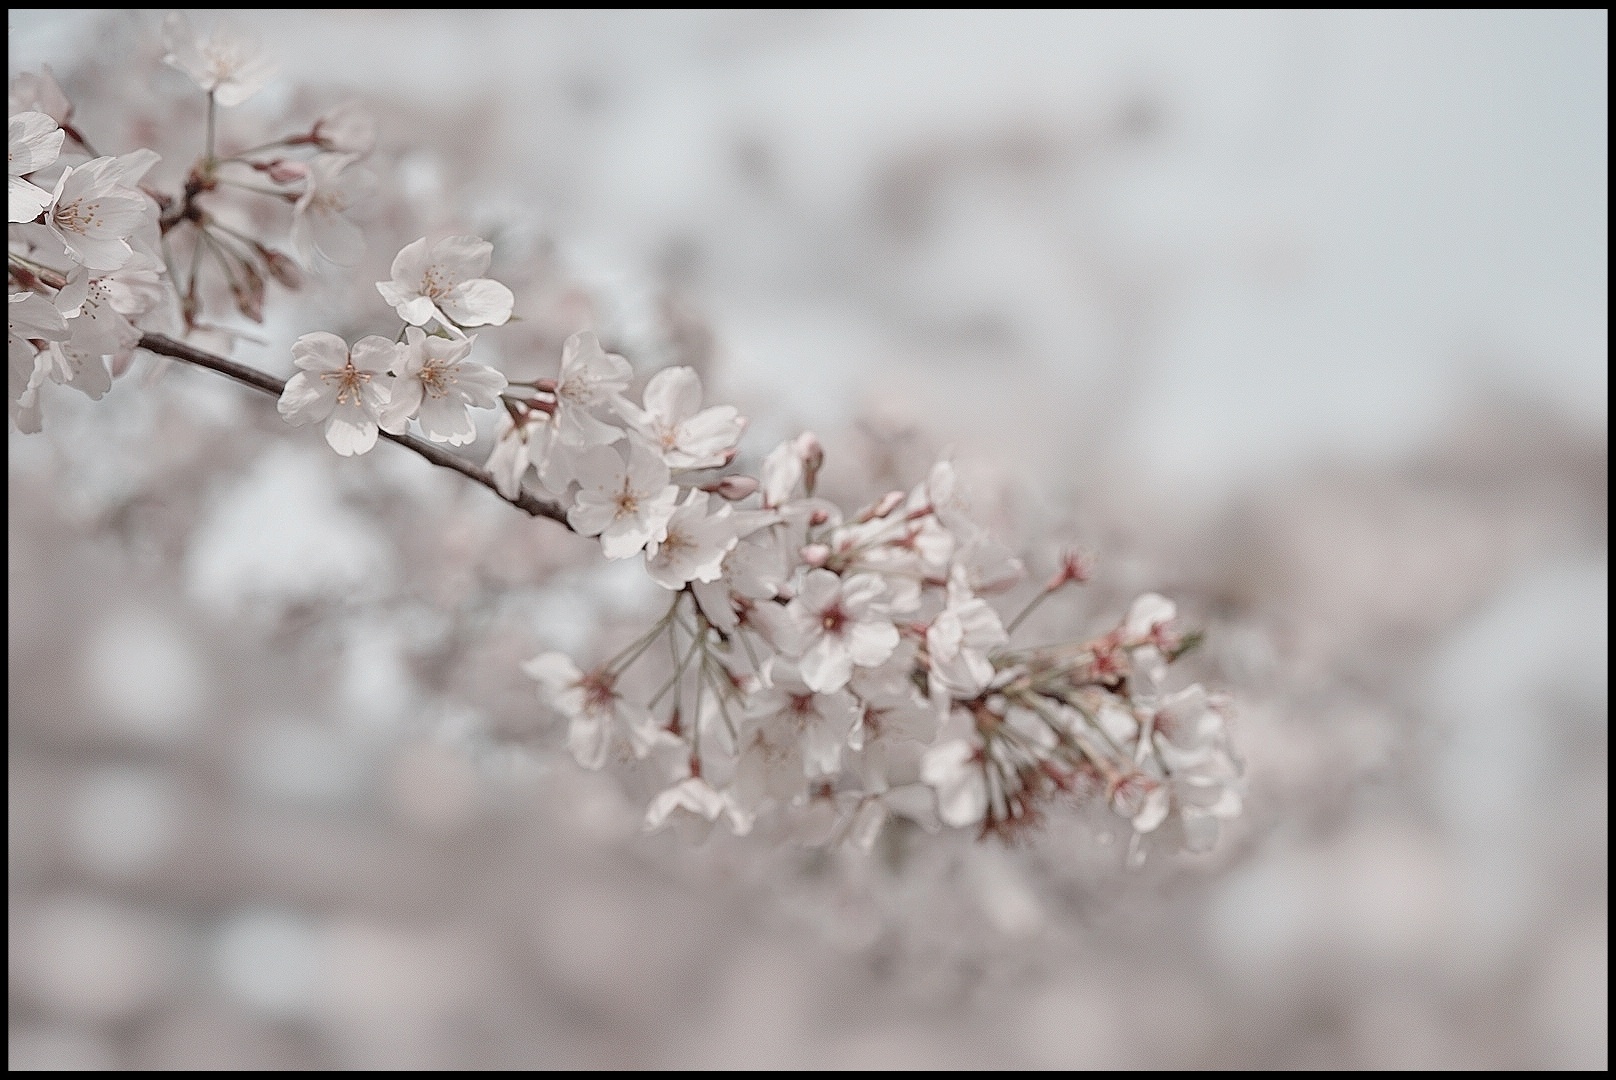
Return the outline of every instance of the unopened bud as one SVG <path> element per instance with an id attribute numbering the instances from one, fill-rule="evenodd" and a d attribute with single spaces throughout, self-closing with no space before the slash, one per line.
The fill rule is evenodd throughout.
<path id="1" fill-rule="evenodd" d="M 253 168 L 265 173 L 276 183 L 287 184 L 298 182 L 306 179 L 309 172 L 308 166 L 302 162 L 277 158 L 267 162 L 252 162 Z"/>
<path id="2" fill-rule="evenodd" d="M 905 493 L 901 491 L 890 491 L 877 502 L 858 515 L 854 522 L 860 523 L 886 517 L 902 503 L 906 497 Z"/>
<path id="3" fill-rule="evenodd" d="M 264 280 L 252 263 L 244 262 L 240 263 L 241 277 L 231 281 L 231 290 L 238 310 L 246 317 L 256 323 L 262 323 L 264 304 Z"/>
<path id="4" fill-rule="evenodd" d="M 751 477 L 739 475 L 728 475 L 702 487 L 700 490 L 717 495 L 729 501 L 739 501 L 756 492 L 760 486 L 759 481 Z"/>
<path id="5" fill-rule="evenodd" d="M 266 269 L 275 280 L 288 289 L 298 289 L 303 283 L 302 271 L 293 259 L 284 253 L 259 245 L 258 253 L 265 263 Z"/>
<path id="6" fill-rule="evenodd" d="M 822 568 L 828 560 L 831 552 L 827 544 L 808 544 L 799 550 L 799 555 L 805 564 L 815 568 Z"/>
<path id="7" fill-rule="evenodd" d="M 818 473 L 823 464 L 824 458 L 823 448 L 814 433 L 806 431 L 798 436 L 793 445 L 796 453 L 803 465 L 803 478 L 805 491 L 811 496 L 814 492 Z"/>
<path id="8" fill-rule="evenodd" d="M 825 510 L 821 508 L 816 508 L 810 515 L 808 523 L 810 527 L 818 527 L 823 525 L 830 520 L 830 514 Z"/>

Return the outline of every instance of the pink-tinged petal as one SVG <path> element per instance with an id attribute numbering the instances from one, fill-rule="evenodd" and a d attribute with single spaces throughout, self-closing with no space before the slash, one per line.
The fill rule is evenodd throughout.
<path id="1" fill-rule="evenodd" d="M 698 778 L 692 777 L 681 781 L 653 798 L 647 809 L 645 828 L 647 832 L 653 832 L 663 827 L 675 812 L 681 810 L 712 822 L 727 809 L 725 799 L 704 781 Z"/>
<path id="2" fill-rule="evenodd" d="M 429 398 L 424 398 L 417 417 L 422 430 L 430 440 L 455 445 L 465 445 L 475 441 L 475 428 L 464 402 L 453 397 Z"/>
<path id="3" fill-rule="evenodd" d="M 896 648 L 900 635 L 893 623 L 882 621 L 868 621 L 853 623 L 846 634 L 846 648 L 854 664 L 864 667 L 873 667 L 885 662 Z"/>
<path id="4" fill-rule="evenodd" d="M 557 430 L 563 439 L 575 446 L 607 446 L 623 438 L 625 433 L 621 428 L 596 418 L 580 407 L 563 402 L 557 414 Z"/>
<path id="5" fill-rule="evenodd" d="M 384 409 L 389 405 L 393 389 L 398 381 L 387 375 L 378 375 L 359 387 L 359 394 L 363 409 L 373 417 L 379 417 Z"/>
<path id="6" fill-rule="evenodd" d="M 654 442 L 658 439 L 654 416 L 634 405 L 622 396 L 614 396 L 610 402 L 611 407 L 634 429 L 649 441 Z"/>
<path id="7" fill-rule="evenodd" d="M 843 606 L 850 616 L 857 617 L 862 614 L 879 598 L 886 592 L 886 586 L 878 575 L 866 573 L 854 574 L 846 580 L 842 587 Z"/>
<path id="8" fill-rule="evenodd" d="M 17 176 L 8 177 L 8 223 L 25 223 L 34 221 L 52 201 L 51 193 Z"/>
<path id="9" fill-rule="evenodd" d="M 508 381 L 504 375 L 488 365 L 468 361 L 460 367 L 457 375 L 459 392 L 471 405 L 483 408 L 491 408 L 497 405 L 500 393 L 507 387 Z"/>
<path id="10" fill-rule="evenodd" d="M 804 773 L 807 778 L 832 775 L 840 770 L 847 733 L 839 731 L 832 723 L 823 720 L 818 723 L 812 723 L 801 732 L 800 742 Z"/>
<path id="11" fill-rule="evenodd" d="M 156 152 L 148 148 L 142 148 L 114 157 L 107 171 L 109 176 L 115 177 L 118 183 L 130 188 L 137 187 L 146 174 L 161 160 L 161 156 Z"/>
<path id="12" fill-rule="evenodd" d="M 350 456 L 367 453 L 375 445 L 378 435 L 378 423 L 358 407 L 349 405 L 339 405 L 328 420 L 325 433 L 327 442 L 339 455 Z"/>
<path id="13" fill-rule="evenodd" d="M 301 336 L 291 347 L 293 362 L 298 368 L 312 372 L 338 371 L 346 366 L 349 356 L 348 346 L 342 338 L 330 332 L 314 332 Z"/>
<path id="14" fill-rule="evenodd" d="M 623 459 L 615 449 L 602 445 L 579 452 L 573 456 L 571 475 L 585 490 L 603 493 L 614 492 L 621 487 L 625 471 Z"/>
<path id="15" fill-rule="evenodd" d="M 572 717 L 569 726 L 567 741 L 568 748 L 580 766 L 593 770 L 601 768 L 605 763 L 610 746 L 610 729 L 605 717 L 596 714 L 584 713 Z"/>
<path id="16" fill-rule="evenodd" d="M 309 231 L 308 238 L 315 250 L 329 261 L 340 266 L 351 266 L 357 264 L 362 258 L 366 249 L 363 233 L 356 225 L 338 214 L 330 213 L 321 213 L 302 217 Z"/>
<path id="17" fill-rule="evenodd" d="M 1168 788 L 1164 785 L 1151 788 L 1144 797 L 1142 806 L 1132 819 L 1133 828 L 1139 833 L 1148 833 L 1153 831 L 1165 821 L 1171 809 L 1171 798 Z"/>
<path id="18" fill-rule="evenodd" d="M 319 379 L 318 375 L 308 372 L 298 372 L 287 383 L 277 405 L 278 411 L 287 422 L 295 426 L 299 426 L 325 419 L 335 404 L 335 389 Z"/>
<path id="19" fill-rule="evenodd" d="M 461 283 L 442 299 L 441 308 L 448 317 L 463 326 L 502 325 L 509 320 L 514 304 L 514 295 L 508 287 L 492 279 L 480 278 Z"/>
<path id="20" fill-rule="evenodd" d="M 715 406 L 695 414 L 680 425 L 678 447 L 684 453 L 701 460 L 722 459 L 724 452 L 736 444 L 744 429 L 744 422 L 739 416 L 738 410 L 731 406 Z"/>
<path id="21" fill-rule="evenodd" d="M 451 281 L 460 282 L 481 277 L 490 263 L 493 247 L 489 241 L 475 236 L 459 235 L 443 238 L 432 245 L 430 263 L 438 267 L 443 276 Z"/>
<path id="22" fill-rule="evenodd" d="M 805 610 L 810 618 L 817 619 L 822 612 L 839 599 L 842 587 L 842 579 L 831 571 L 823 569 L 815 569 L 808 572 L 805 576 L 794 606 L 800 605 L 800 610 Z"/>
<path id="23" fill-rule="evenodd" d="M 378 375 L 384 374 L 390 371 L 401 348 L 398 344 L 387 338 L 377 335 L 371 335 L 357 341 L 351 349 L 350 357 L 356 369 Z"/>
<path id="24" fill-rule="evenodd" d="M 613 502 L 596 497 L 586 490 L 580 494 L 577 500 L 567 513 L 568 524 L 579 534 L 585 536 L 597 536 L 616 520 L 616 508 Z"/>
<path id="25" fill-rule="evenodd" d="M 523 663 L 522 668 L 527 675 L 540 683 L 543 688 L 553 693 L 558 693 L 581 682 L 584 675 L 570 657 L 561 652 L 551 651 L 539 655 Z"/>
<path id="26" fill-rule="evenodd" d="M 827 636 L 821 638 L 804 656 L 799 664 L 803 682 L 816 693 L 830 693 L 841 689 L 846 686 L 851 677 L 853 666 L 853 660 L 847 648 L 837 639 Z"/>
<path id="27" fill-rule="evenodd" d="M 1156 593 L 1147 593 L 1137 598 L 1131 606 L 1126 619 L 1126 631 L 1130 638 L 1141 638 L 1149 635 L 1156 626 L 1170 622 L 1176 616 L 1176 608 L 1172 601 Z"/>
<path id="28" fill-rule="evenodd" d="M 65 135 L 55 120 L 42 112 L 28 111 L 10 116 L 8 122 L 8 174 L 15 177 L 26 175 L 49 166 L 57 160 Z"/>
<path id="29" fill-rule="evenodd" d="M 952 827 L 966 827 L 981 821 L 989 803 L 986 780 L 974 746 L 962 740 L 954 740 L 929 750 L 922 759 L 921 776 L 923 782 L 936 790 L 939 816 L 944 823 Z"/>
<path id="30" fill-rule="evenodd" d="M 696 413 L 701 401 L 701 389 L 699 377 L 692 367 L 674 367 L 662 370 L 652 377 L 645 389 L 643 398 L 646 410 L 654 414 L 670 426 L 675 425 Z"/>
<path id="31" fill-rule="evenodd" d="M 998 614 L 984 601 L 977 599 L 960 606 L 955 612 L 962 630 L 963 639 L 972 649 L 982 650 L 996 648 L 1007 643 L 1008 638 Z"/>
<path id="32" fill-rule="evenodd" d="M 661 457 L 638 441 L 631 441 L 627 473 L 633 490 L 640 492 L 658 491 L 669 483 L 669 470 Z"/>
<path id="33" fill-rule="evenodd" d="M 440 318 L 440 313 L 429 297 L 410 295 L 399 290 L 389 282 L 379 282 L 376 287 L 386 301 L 393 307 L 400 318 L 414 326 L 420 326 Z"/>
<path id="34" fill-rule="evenodd" d="M 393 281 L 388 283 L 378 283 L 378 287 L 386 286 L 398 292 L 409 294 L 419 291 L 431 261 L 427 239 L 424 237 L 408 244 L 399 251 L 392 263 L 390 271 Z M 388 303 L 399 302 L 389 298 Z"/>
<path id="35" fill-rule="evenodd" d="M 399 379 L 393 387 L 388 401 L 379 411 L 380 426 L 391 433 L 400 435 L 407 428 L 409 419 L 416 415 L 422 404 L 424 390 L 420 381 L 415 379 Z"/>
<path id="36" fill-rule="evenodd" d="M 8 326 L 13 335 L 26 339 L 66 340 L 70 334 L 66 320 L 61 311 L 42 295 L 31 292 L 10 293 L 8 304 Z M 73 279 L 69 278 L 68 288 L 72 287 Z M 84 280 L 87 292 L 87 275 Z M 58 298 L 68 290 L 58 293 Z"/>
<path id="37" fill-rule="evenodd" d="M 520 493 L 523 480 L 531 463 L 528 440 L 520 434 L 508 414 L 501 416 L 493 447 L 484 466 L 495 479 L 497 488 L 504 498 L 513 499 Z"/>
<path id="38" fill-rule="evenodd" d="M 612 560 L 628 558 L 640 552 L 654 537 L 655 529 L 642 522 L 636 516 L 624 516 L 616 518 L 600 532 L 601 549 L 605 558 Z"/>

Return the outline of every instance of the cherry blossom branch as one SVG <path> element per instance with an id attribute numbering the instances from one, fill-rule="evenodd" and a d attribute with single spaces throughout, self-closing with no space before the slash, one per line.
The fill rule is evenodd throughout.
<path id="1" fill-rule="evenodd" d="M 383 431 L 381 436 L 417 453 L 433 464 L 457 472 L 495 492 L 502 499 L 532 516 L 546 518 L 569 528 L 564 511 L 558 505 L 538 498 L 525 491 L 509 499 L 500 493 L 492 475 L 483 469 L 436 445 L 410 435 L 396 435 Z M 278 398 L 284 393 L 284 381 L 257 370 L 156 333 L 144 333 L 137 346 L 147 351 L 208 369 Z"/>

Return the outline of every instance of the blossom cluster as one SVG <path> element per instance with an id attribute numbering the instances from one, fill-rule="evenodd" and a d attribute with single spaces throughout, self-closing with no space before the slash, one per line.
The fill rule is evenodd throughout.
<path id="1" fill-rule="evenodd" d="M 1167 599 L 1142 595 L 1112 631 L 1084 642 L 1018 648 L 1011 637 L 1034 606 L 1090 575 L 1087 561 L 1073 554 L 1008 623 L 995 603 L 1023 581 L 1023 563 L 972 518 L 949 461 L 938 462 L 921 483 L 850 511 L 818 494 L 825 450 L 808 432 L 775 447 L 751 474 L 733 471 L 746 423 L 733 406 L 707 404 L 694 367 L 665 367 L 639 385 L 632 365 L 585 329 L 565 339 L 554 375 L 519 383 L 473 356 L 480 329 L 507 325 L 517 304 L 512 290 L 489 275 L 494 246 L 478 236 L 453 235 L 405 244 L 376 290 L 401 323 L 353 342 L 327 330 L 302 334 L 289 349 L 296 372 L 279 391 L 278 412 L 291 425 L 322 424 L 327 444 L 344 457 L 371 451 L 382 432 L 402 437 L 413 422 L 430 442 L 465 448 L 478 440 L 475 410 L 496 410 L 483 481 L 524 507 L 532 484 L 571 531 L 597 540 L 606 560 L 637 560 L 668 599 L 663 615 L 619 654 L 586 668 L 553 651 L 526 663 L 544 706 L 565 720 L 567 749 L 590 770 L 617 758 L 639 762 L 655 776 L 644 824 L 706 831 L 721 817 L 737 835 L 763 824 L 808 842 L 872 844 L 888 818 L 1016 838 L 1057 802 L 1090 806 L 1129 823 L 1134 859 L 1153 848 L 1207 850 L 1240 807 L 1239 770 L 1226 736 L 1226 703 L 1195 685 L 1173 689 L 1168 668 L 1190 646 Z M 261 322 L 266 278 L 297 286 L 299 266 L 231 215 L 230 191 L 291 207 L 290 239 L 304 265 L 353 262 L 365 239 L 347 212 L 368 184 L 357 163 L 374 143 L 374 125 L 356 109 L 337 109 L 303 131 L 229 154 L 216 148 L 216 109 L 244 102 L 273 72 L 251 44 L 223 30 L 202 37 L 175 15 L 165 23 L 166 61 L 207 95 L 205 150 L 173 197 L 142 184 L 159 157 L 151 150 L 97 157 L 72 121 L 72 107 L 48 73 L 13 80 L 9 129 L 9 379 L 12 422 L 22 432 L 40 429 L 39 390 L 59 382 L 98 398 L 163 316 L 192 339 L 218 330 L 204 320 L 203 269 L 213 267 L 241 315 Z M 174 259 L 190 243 L 183 287 Z"/>
<path id="2" fill-rule="evenodd" d="M 374 180 L 357 164 L 375 144 L 375 123 L 357 106 L 341 106 L 318 118 L 310 127 L 248 149 L 225 152 L 217 147 L 216 109 L 241 104 L 264 86 L 275 70 L 252 41 L 223 27 L 201 34 L 176 12 L 164 22 L 164 63 L 185 75 L 207 96 L 205 147 L 177 193 L 165 193 L 145 180 L 161 157 L 149 148 L 111 157 L 98 154 L 74 122 L 74 107 L 49 71 L 19 74 L 10 84 L 8 129 L 8 393 L 11 422 L 24 433 L 41 430 L 40 394 L 47 384 L 65 384 L 98 399 L 127 367 L 144 330 L 177 330 L 228 346 L 234 335 L 204 315 L 209 292 L 225 292 L 240 315 L 261 323 L 268 281 L 296 289 L 319 260 L 354 262 L 365 246 L 359 229 L 346 213 Z M 297 258 L 261 240 L 242 199 L 289 207 L 288 241 Z"/>
<path id="3" fill-rule="evenodd" d="M 41 425 L 40 393 L 45 384 L 63 384 L 98 399 L 110 388 L 113 369 L 126 365 L 141 334 L 134 322 L 161 302 L 163 261 L 158 251 L 158 206 L 138 186 L 159 158 L 147 149 L 119 156 L 95 156 L 69 163 L 63 161 L 71 108 L 49 74 L 18 80 L 11 89 L 8 128 L 8 396 L 11 422 L 22 432 L 37 432 Z"/>
<path id="4" fill-rule="evenodd" d="M 764 818 L 804 841 L 872 844 L 889 815 L 1012 839 L 1036 824 L 1052 802 L 1100 805 L 1132 826 L 1130 856 L 1139 861 L 1150 848 L 1207 850 L 1240 807 L 1239 768 L 1228 747 L 1223 703 L 1196 685 L 1170 691 L 1167 667 L 1194 642 L 1179 630 L 1173 605 L 1155 593 L 1138 598 L 1119 627 L 1091 642 L 1025 649 L 1010 646 L 1011 631 L 992 602 L 1024 577 L 1022 563 L 971 519 L 950 462 L 939 462 L 912 491 L 895 491 L 850 514 L 815 493 L 824 450 L 810 433 L 776 446 L 754 476 L 708 472 L 730 460 L 743 422 L 728 406 L 702 408 L 700 381 L 690 369 L 669 368 L 650 378 L 639 405 L 627 399 L 630 366 L 582 333 L 567 343 L 559 373 L 528 406 L 504 418 L 491 466 L 512 491 L 532 468 L 542 489 L 560 501 L 575 532 L 598 537 L 607 559 L 642 558 L 648 575 L 672 595 L 660 620 L 619 654 L 586 670 L 561 653 L 545 653 L 527 663 L 545 705 L 566 720 L 568 748 L 584 767 L 601 768 L 613 755 L 646 761 L 661 779 L 644 818 L 650 831 L 681 821 L 699 833 L 721 818 L 739 835 Z M 1070 554 L 1026 609 L 1090 573 L 1086 560 Z M 630 669 L 666 656 L 650 698 L 629 692 Z"/>

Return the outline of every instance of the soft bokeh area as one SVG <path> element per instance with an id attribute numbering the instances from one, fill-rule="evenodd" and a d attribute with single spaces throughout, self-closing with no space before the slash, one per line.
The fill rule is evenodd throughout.
<path id="1" fill-rule="evenodd" d="M 507 372 L 552 373 L 566 334 L 592 325 L 643 374 L 681 362 L 750 418 L 742 465 L 806 426 L 826 445 L 825 487 L 848 504 L 918 481 L 939 452 L 952 456 L 985 517 L 1041 577 L 1067 542 L 1096 553 L 1099 572 L 1080 598 L 1042 607 L 1026 631 L 1053 640 L 1108 624 L 1143 590 L 1166 592 L 1206 637 L 1193 674 L 1234 695 L 1248 809 L 1210 855 L 1167 857 L 1128 872 L 1114 838 L 1060 815 L 1017 849 L 892 824 L 871 853 L 641 833 L 645 790 L 573 764 L 518 665 L 545 647 L 596 658 L 655 606 L 642 573 L 390 445 L 344 460 L 243 386 L 146 356 L 98 403 L 64 391 L 45 401 L 45 431 L 9 440 L 9 1062 L 12 1068 L 1117 1067 L 1606 1068 L 1608 1064 L 1608 14 L 1598 13 L 235 12 L 281 62 L 280 79 L 220 121 L 252 138 L 358 98 L 381 122 L 366 260 L 272 303 L 234 356 L 284 378 L 298 334 L 391 332 L 397 321 L 373 293 L 399 246 L 426 232 L 487 235 L 521 320 L 485 342 Z M 165 155 L 155 180 L 173 187 L 199 146 L 200 94 L 158 61 L 161 12 L 10 11 L 10 74 L 51 64 L 103 154 L 150 144 Z"/>

